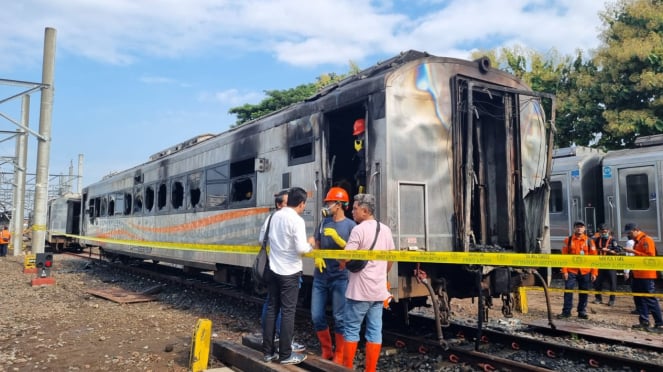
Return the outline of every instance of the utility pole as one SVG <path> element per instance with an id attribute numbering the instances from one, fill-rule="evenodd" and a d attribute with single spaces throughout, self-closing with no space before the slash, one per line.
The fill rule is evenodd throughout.
<path id="1" fill-rule="evenodd" d="M 26 181 L 26 172 L 28 141 L 28 133 L 25 128 L 29 128 L 29 119 L 30 95 L 23 95 L 22 100 L 21 126 L 17 129 L 19 133 L 16 140 L 16 157 L 15 176 L 14 180 L 15 186 L 13 198 L 13 202 L 12 225 L 13 223 L 12 237 L 13 255 L 17 256 L 21 253 L 23 245 L 24 209 Z"/>
<path id="2" fill-rule="evenodd" d="M 43 62 L 41 100 L 40 112 L 38 146 L 34 209 L 34 221 L 32 235 L 32 253 L 43 253 L 45 244 L 48 190 L 48 174 L 50 154 L 52 111 L 54 91 L 55 40 L 56 34 L 56 30 L 52 28 L 46 28 L 45 36 Z"/>

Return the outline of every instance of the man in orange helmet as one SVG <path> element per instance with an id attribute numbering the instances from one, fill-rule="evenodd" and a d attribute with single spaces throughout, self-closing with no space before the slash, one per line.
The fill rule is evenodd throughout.
<path id="1" fill-rule="evenodd" d="M 357 193 L 364 193 L 366 184 L 366 171 L 364 142 L 365 124 L 365 119 L 362 118 L 355 120 L 353 127 L 354 148 L 356 152 L 354 158 L 357 162 L 355 175 L 355 181 L 357 189 Z"/>
<path id="2" fill-rule="evenodd" d="M 345 296 L 348 280 L 347 270 L 335 259 L 315 258 L 314 278 L 312 289 L 311 310 L 313 325 L 321 345 L 322 359 L 333 359 L 336 364 L 343 364 L 343 341 Z M 352 228 L 357 224 L 344 216 L 349 204 L 349 197 L 347 191 L 339 187 L 331 187 L 324 200 L 325 206 L 321 212 L 324 218 L 315 234 L 315 249 L 344 249 Z M 326 307 L 328 298 L 331 298 L 334 324 L 335 354 L 332 350 L 332 339 L 326 316 Z"/>

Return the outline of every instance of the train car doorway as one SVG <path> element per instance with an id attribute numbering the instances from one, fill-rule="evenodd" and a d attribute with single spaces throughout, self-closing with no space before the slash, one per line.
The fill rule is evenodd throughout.
<path id="1" fill-rule="evenodd" d="M 326 147 L 328 151 L 327 158 L 325 183 L 323 188 L 325 193 L 331 186 L 338 186 L 346 189 L 351 201 L 358 192 L 369 192 L 366 188 L 366 167 L 365 150 L 368 127 L 370 123 L 366 118 L 366 111 L 362 105 L 356 105 L 345 109 L 331 112 L 326 115 L 325 123 L 329 124 L 325 128 Z M 350 212 L 350 207 L 346 213 Z"/>

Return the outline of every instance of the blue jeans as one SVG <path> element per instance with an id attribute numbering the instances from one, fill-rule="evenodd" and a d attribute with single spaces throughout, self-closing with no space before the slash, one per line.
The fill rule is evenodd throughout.
<path id="1" fill-rule="evenodd" d="M 578 289 L 583 290 L 590 290 L 591 278 L 589 273 L 584 275 L 571 273 L 568 273 L 568 278 L 565 282 L 565 289 L 575 289 L 577 282 Z M 565 292 L 564 297 L 563 314 L 570 315 L 573 304 L 573 292 Z M 588 294 L 584 293 L 580 293 L 578 296 L 578 304 L 577 308 L 578 314 L 586 314 L 586 309 L 588 301 Z"/>
<path id="2" fill-rule="evenodd" d="M 7 255 L 8 249 L 8 244 L 0 244 L 0 256 L 4 257 L 5 256 Z"/>
<path id="3" fill-rule="evenodd" d="M 345 310 L 344 333 L 344 339 L 351 342 L 358 342 L 360 339 L 359 335 L 362 323 L 365 318 L 366 321 L 366 330 L 365 337 L 368 343 L 382 344 L 382 325 L 383 301 L 357 301 L 346 298 Z"/>
<path id="4" fill-rule="evenodd" d="M 326 305 L 331 296 L 334 323 L 334 332 L 338 334 L 343 334 L 344 330 L 344 320 L 345 294 L 347 286 L 347 279 L 330 280 L 323 278 L 315 277 L 313 282 L 311 304 L 311 314 L 315 332 L 324 330 L 328 328 L 326 316 Z"/>

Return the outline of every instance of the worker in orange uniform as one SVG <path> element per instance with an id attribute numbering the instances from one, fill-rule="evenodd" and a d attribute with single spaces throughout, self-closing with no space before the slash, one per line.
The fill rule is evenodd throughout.
<path id="1" fill-rule="evenodd" d="M 4 257 L 7 255 L 8 249 L 8 245 L 11 239 L 11 234 L 9 231 L 7 226 L 5 224 L 2 231 L 0 231 L 0 257 Z"/>
<path id="2" fill-rule="evenodd" d="M 577 255 L 597 255 L 597 250 L 594 241 L 586 235 L 585 225 L 583 221 L 576 221 L 573 226 L 574 230 L 573 234 L 565 239 L 562 249 L 562 254 Z M 561 269 L 565 283 L 565 290 L 574 290 L 577 282 L 578 289 L 583 290 L 590 290 L 592 283 L 597 279 L 598 269 L 594 268 L 578 268 L 564 267 Z M 573 306 L 573 292 L 564 292 L 564 301 L 562 313 L 558 315 L 559 319 L 571 317 L 571 310 Z M 577 312 L 580 319 L 589 319 L 586 310 L 588 300 L 588 293 L 580 293 L 578 296 Z"/>
<path id="3" fill-rule="evenodd" d="M 632 327 L 636 329 L 651 330 L 657 332 L 663 332 L 663 319 L 658 299 L 654 297 L 635 296 L 634 299 L 639 316 L 639 323 Z M 635 243 L 633 248 L 626 247 L 623 251 L 639 256 L 656 256 L 656 250 L 654 240 L 646 234 L 634 223 L 627 223 L 624 232 L 629 239 L 633 239 Z M 651 294 L 655 292 L 655 282 L 657 275 L 656 270 L 632 270 L 632 282 L 631 284 L 633 293 L 647 293 Z M 650 312 L 653 317 L 655 323 L 654 328 L 650 329 L 649 316 Z"/>
<path id="4" fill-rule="evenodd" d="M 356 163 L 355 182 L 357 193 L 364 193 L 366 184 L 366 170 L 364 142 L 365 124 L 365 119 L 361 118 L 355 120 L 353 127 L 354 144 L 354 148 L 356 152 L 355 156 L 353 158 Z"/>

